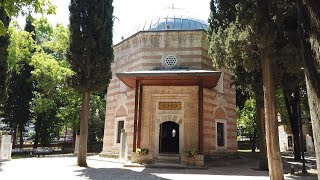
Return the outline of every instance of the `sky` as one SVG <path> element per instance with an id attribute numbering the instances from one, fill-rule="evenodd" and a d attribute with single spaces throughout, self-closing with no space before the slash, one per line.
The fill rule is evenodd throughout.
<path id="1" fill-rule="evenodd" d="M 130 36 L 135 26 L 145 22 L 146 21 L 164 14 L 170 8 L 174 5 L 174 8 L 182 11 L 187 14 L 191 17 L 201 19 L 207 21 L 209 14 L 209 6 L 210 0 L 113 0 L 114 12 L 114 16 L 117 18 L 114 24 L 114 29 L 113 27 L 114 35 L 114 44 L 118 43 L 121 39 L 122 35 L 125 39 Z M 51 0 L 51 2 L 57 6 L 56 14 L 48 16 L 48 21 L 54 25 L 57 23 L 61 23 L 64 25 L 68 25 L 69 21 L 69 11 L 68 7 L 71 0 Z M 20 24 L 23 24 L 24 18 L 19 18 L 18 20 Z"/>

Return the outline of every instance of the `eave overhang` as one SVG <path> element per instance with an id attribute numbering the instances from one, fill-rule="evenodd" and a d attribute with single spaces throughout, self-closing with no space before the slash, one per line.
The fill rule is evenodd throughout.
<path id="1" fill-rule="evenodd" d="M 208 89 L 214 88 L 217 84 L 219 80 L 221 73 L 220 71 L 200 70 L 151 70 L 149 71 L 138 71 L 126 72 L 116 73 L 116 75 L 124 84 L 133 89 L 136 85 L 136 80 L 140 81 L 143 85 L 154 86 L 198 86 L 201 80 L 204 88 L 210 88 Z"/>

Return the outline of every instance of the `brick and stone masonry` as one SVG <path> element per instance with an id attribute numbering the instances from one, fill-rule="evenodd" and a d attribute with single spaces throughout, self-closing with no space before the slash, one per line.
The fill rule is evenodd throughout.
<path id="1" fill-rule="evenodd" d="M 223 72 L 223 80 L 219 80 L 218 87 L 211 89 L 204 88 L 203 93 L 203 149 L 204 155 L 214 155 L 222 152 L 231 153 L 237 151 L 237 143 L 236 138 L 237 134 L 236 121 L 236 99 L 235 88 L 232 84 L 232 77 L 231 73 L 224 69 L 218 69 L 213 66 L 212 61 L 208 55 L 208 43 L 206 31 L 202 30 L 187 30 L 183 31 L 141 31 L 126 39 L 114 46 L 114 53 L 115 57 L 112 66 L 112 79 L 109 85 L 106 99 L 107 103 L 106 108 L 103 150 L 101 154 L 108 155 L 116 155 L 119 153 L 120 143 L 117 143 L 117 122 L 124 120 L 124 128 L 127 133 L 127 141 L 129 155 L 133 149 L 134 120 L 135 100 L 135 89 L 128 87 L 117 78 L 116 73 L 125 72 L 153 70 L 166 67 L 164 60 L 168 55 L 173 55 L 178 59 L 177 66 L 182 69 L 186 68 L 197 70 L 217 70 Z M 148 148 L 155 157 L 159 154 L 159 125 L 163 122 L 168 121 L 172 121 L 179 124 L 179 153 L 182 154 L 184 149 L 193 148 L 198 149 L 198 86 L 143 86 L 142 106 L 141 117 L 141 133 L 140 146 Z M 159 110 L 158 105 L 160 101 L 177 102 L 182 102 L 182 110 L 166 111 Z M 225 145 L 219 147 L 217 143 L 217 122 L 221 122 L 226 123 Z"/>

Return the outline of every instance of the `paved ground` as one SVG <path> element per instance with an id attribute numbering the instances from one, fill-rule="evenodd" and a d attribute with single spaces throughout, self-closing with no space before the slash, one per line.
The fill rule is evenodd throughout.
<path id="1" fill-rule="evenodd" d="M 268 172 L 255 170 L 257 162 L 251 160 L 246 158 L 238 160 L 225 161 L 225 163 L 220 165 L 216 164 L 206 169 L 176 169 L 154 168 L 124 168 L 123 166 L 124 162 L 112 159 L 105 158 L 101 158 L 97 156 L 88 156 L 87 161 L 89 167 L 83 168 L 76 166 L 76 157 L 68 156 L 60 156 L 58 157 L 51 157 L 29 158 L 14 159 L 10 161 L 0 162 L 0 180 L 12 179 L 29 180 L 29 179 L 36 180 L 44 179 L 49 180 L 53 179 L 70 180 L 77 179 L 108 180 L 137 180 L 141 179 L 146 180 L 189 180 L 207 180 L 205 179 L 218 180 L 222 179 L 225 180 L 233 179 L 240 180 L 265 180 L 269 179 Z M 316 177 L 304 176 L 292 176 L 286 173 L 285 178 L 289 180 L 316 180 Z"/>

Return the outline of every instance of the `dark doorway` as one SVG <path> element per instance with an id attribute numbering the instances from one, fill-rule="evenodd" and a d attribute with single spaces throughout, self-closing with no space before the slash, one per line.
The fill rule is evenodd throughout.
<path id="1" fill-rule="evenodd" d="M 179 124 L 178 124 L 174 122 L 168 121 L 161 124 L 160 125 L 159 144 L 159 152 L 162 153 L 179 153 Z"/>

